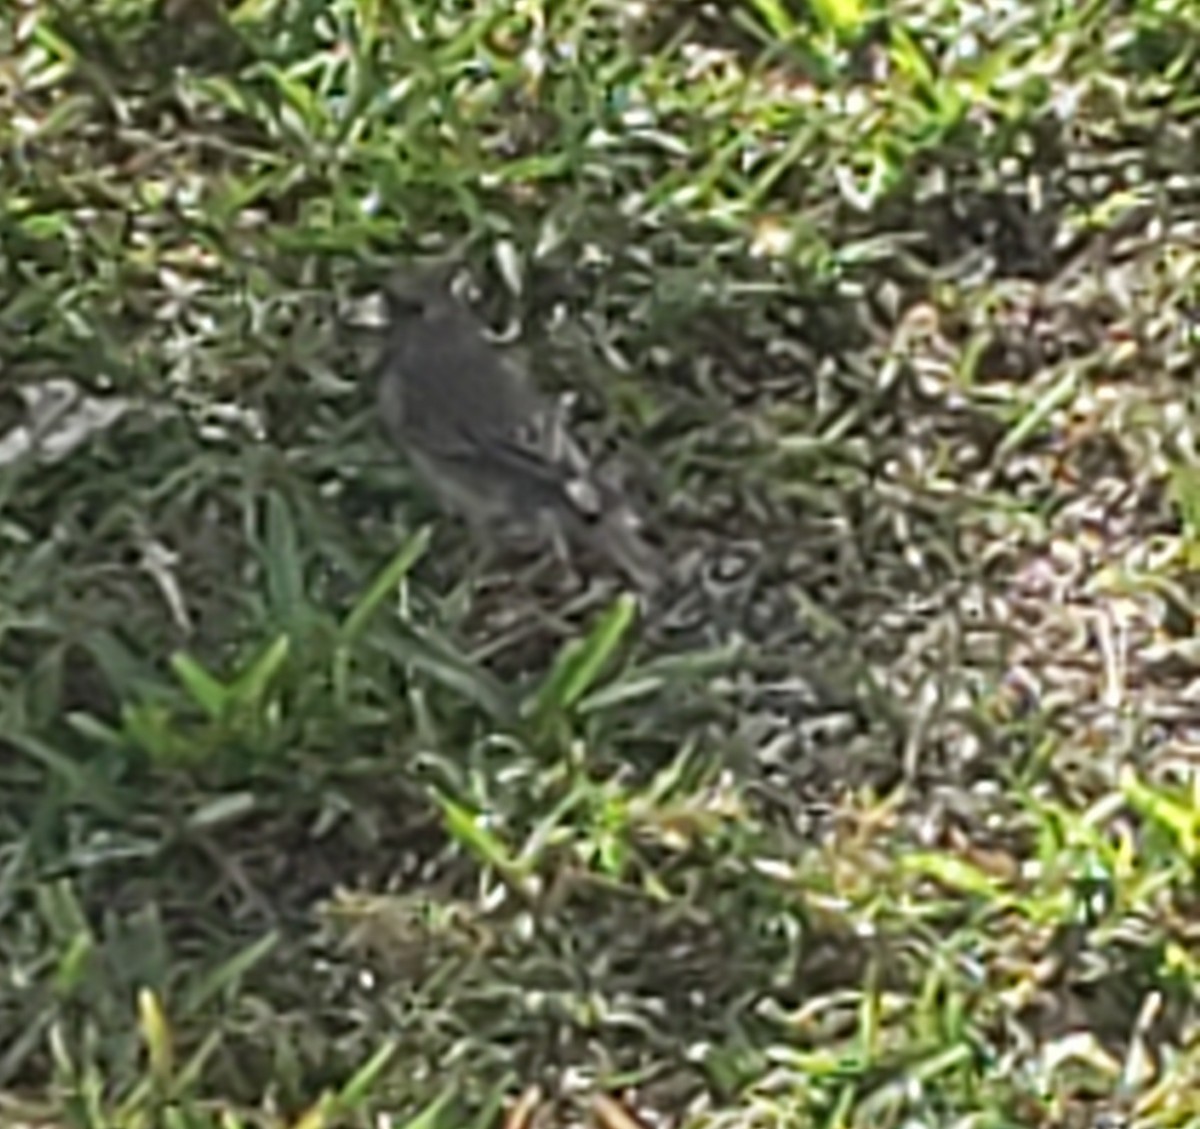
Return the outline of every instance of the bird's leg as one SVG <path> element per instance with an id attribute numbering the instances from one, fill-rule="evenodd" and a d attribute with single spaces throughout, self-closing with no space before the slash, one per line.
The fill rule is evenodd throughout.
<path id="1" fill-rule="evenodd" d="M 472 593 L 478 588 L 495 562 L 497 557 L 493 534 L 486 521 L 475 514 L 470 514 L 466 518 L 470 548 L 470 558 L 464 577 L 464 583 L 469 584 Z"/>
<path id="2" fill-rule="evenodd" d="M 572 562 L 572 556 L 569 544 L 560 523 L 548 512 L 544 512 L 538 516 L 534 531 L 538 542 L 543 545 L 549 544 L 551 551 L 550 555 L 539 554 L 539 561 L 526 575 L 526 580 L 532 584 L 548 574 L 556 574 L 565 568 L 569 570 Z"/>
<path id="3" fill-rule="evenodd" d="M 570 548 L 561 525 L 558 521 L 551 519 L 549 523 L 549 537 L 557 562 L 562 565 L 570 564 L 571 557 Z"/>

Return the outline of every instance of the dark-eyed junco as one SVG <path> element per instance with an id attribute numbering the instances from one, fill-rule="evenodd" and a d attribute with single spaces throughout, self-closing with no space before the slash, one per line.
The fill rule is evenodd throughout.
<path id="1" fill-rule="evenodd" d="M 389 327 L 379 370 L 378 403 L 384 427 L 445 506 L 464 515 L 478 530 L 516 522 L 549 535 L 561 550 L 564 540 L 585 543 L 611 560 L 640 588 L 653 591 L 663 577 L 660 556 L 637 534 L 635 514 L 615 489 L 594 473 L 582 451 L 565 431 L 561 419 L 507 363 L 483 332 L 480 321 L 450 292 L 450 269 L 442 267 L 397 271 L 384 287 Z"/>

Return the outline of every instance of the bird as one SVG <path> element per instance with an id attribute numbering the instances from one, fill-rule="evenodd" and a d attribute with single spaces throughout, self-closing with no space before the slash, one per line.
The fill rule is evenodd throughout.
<path id="1" fill-rule="evenodd" d="M 568 543 L 585 544 L 611 561 L 636 586 L 648 594 L 658 588 L 664 573 L 662 557 L 638 534 L 638 518 L 617 489 L 596 474 L 582 450 L 568 432 L 563 419 L 486 336 L 481 320 L 451 290 L 452 269 L 444 264 L 395 270 L 385 282 L 386 335 L 377 373 L 377 407 L 385 431 L 445 509 L 465 517 L 478 535 L 514 523 L 549 537 L 561 557 Z"/>

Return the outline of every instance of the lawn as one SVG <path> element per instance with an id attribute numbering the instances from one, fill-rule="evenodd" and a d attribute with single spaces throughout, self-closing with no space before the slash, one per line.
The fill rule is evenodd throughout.
<path id="1" fill-rule="evenodd" d="M 396 1129 L 1036 1127 L 1169 1129 L 1200 1125 L 1200 13 L 1192 0 L 1054 3 L 527 0 L 10 0 L 0 15 L 0 1119 L 3 1129 Z M 540 388 L 567 397 L 575 433 L 635 502 L 671 569 L 660 592 L 637 598 L 603 562 L 505 542 L 486 555 L 389 446 L 373 410 L 380 284 L 396 266 L 455 248 L 475 310 Z"/>

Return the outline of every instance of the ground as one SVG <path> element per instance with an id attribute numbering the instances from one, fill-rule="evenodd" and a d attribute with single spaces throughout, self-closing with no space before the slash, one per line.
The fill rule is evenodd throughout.
<path id="1" fill-rule="evenodd" d="M 1185 0 L 1066 5 L 845 0 L 672 4 L 335 0 L 22 0 L 0 15 L 0 1117 L 11 1126 L 552 1126 L 561 1124 L 722 1126 L 1193 1126 L 1200 1123 L 1197 759 L 1200 755 L 1200 8 Z M 672 571 L 662 592 L 638 599 L 599 561 L 505 543 L 487 553 L 435 505 L 372 418 L 373 294 L 395 264 L 454 246 L 481 315 L 546 394 L 569 393 L 577 433 L 642 512 Z"/>

